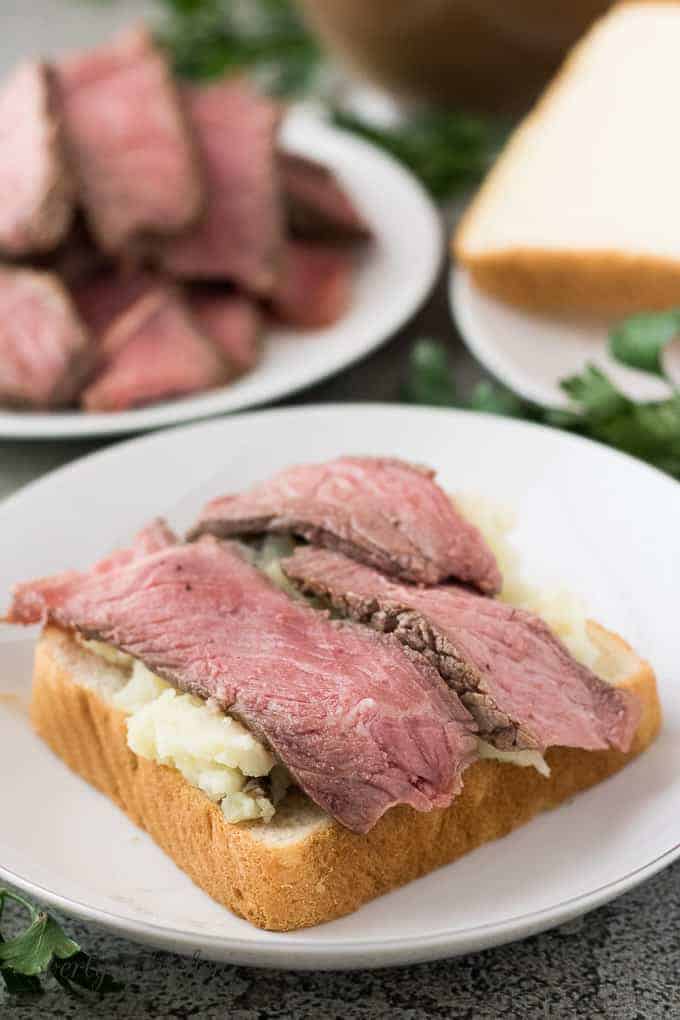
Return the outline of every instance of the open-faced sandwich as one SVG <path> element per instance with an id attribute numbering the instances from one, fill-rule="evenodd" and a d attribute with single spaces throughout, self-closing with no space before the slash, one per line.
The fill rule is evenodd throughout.
<path id="1" fill-rule="evenodd" d="M 289 930 L 330 920 L 511 830 L 620 769 L 654 740 L 661 718 L 653 671 L 620 638 L 584 618 L 569 600 L 547 599 L 518 581 L 514 556 L 500 534 L 499 515 L 468 501 L 452 502 L 427 470 L 395 459 L 347 457 L 290 468 L 245 492 L 218 497 L 206 506 L 185 542 L 159 520 L 148 525 L 131 544 L 92 567 L 18 585 L 6 619 L 13 623 L 45 625 L 36 652 L 31 718 L 38 733 L 69 766 L 109 796 L 211 896 L 262 928 Z"/>

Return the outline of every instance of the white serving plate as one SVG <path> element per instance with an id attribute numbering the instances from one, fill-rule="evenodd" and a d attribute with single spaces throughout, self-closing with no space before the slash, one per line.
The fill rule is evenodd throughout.
<path id="1" fill-rule="evenodd" d="M 663 379 L 625 366 L 611 356 L 608 349 L 608 333 L 613 321 L 595 318 L 539 315 L 519 309 L 489 296 L 476 287 L 467 271 L 458 267 L 450 272 L 450 304 L 461 336 L 471 351 L 488 370 L 512 390 L 528 400 L 542 406 L 567 409 L 572 405 L 559 384 L 560 380 L 581 372 L 590 362 L 601 368 L 626 395 L 638 401 L 667 399 L 671 394 L 671 388 Z M 677 352 L 676 360 L 671 367 L 680 380 Z"/>
<path id="2" fill-rule="evenodd" d="M 330 328 L 303 330 L 273 326 L 266 329 L 261 361 L 251 373 L 221 389 L 124 412 L 92 414 L 75 411 L 44 413 L 20 412 L 0 408 L 0 438 L 77 438 L 131 433 L 226 413 L 281 399 L 337 373 L 376 349 L 415 313 L 432 288 L 442 257 L 442 227 L 437 211 L 416 179 L 396 161 L 369 143 L 334 128 L 308 110 L 292 109 L 283 125 L 282 142 L 288 149 L 319 159 L 333 168 L 372 228 L 375 240 L 360 250 L 351 305 L 345 316 Z"/>
<path id="3" fill-rule="evenodd" d="M 651 749 L 620 774 L 504 838 L 335 922 L 291 934 L 261 932 L 210 900 L 109 801 L 67 770 L 31 732 L 27 717 L 34 633 L 8 627 L 0 630 L 0 876 L 51 905 L 129 937 L 170 950 L 233 963 L 284 968 L 362 968 L 414 962 L 465 953 L 526 936 L 571 919 L 626 891 L 680 855 L 680 686 L 677 681 L 677 569 L 680 562 L 680 485 L 657 471 L 602 446 L 544 427 L 463 412 L 373 405 L 327 406 L 258 412 L 174 430 L 120 444 L 61 469 L 31 485 L 0 505 L 0 603 L 14 582 L 68 567 L 84 567 L 127 538 L 151 516 L 168 511 L 175 526 L 187 527 L 206 496 L 241 487 L 292 462 L 322 459 L 345 453 L 396 455 L 433 465 L 447 489 L 477 493 L 516 508 L 518 522 L 515 537 L 530 579 L 583 594 L 590 615 L 624 635 L 656 667 L 665 714 L 664 731 Z"/>

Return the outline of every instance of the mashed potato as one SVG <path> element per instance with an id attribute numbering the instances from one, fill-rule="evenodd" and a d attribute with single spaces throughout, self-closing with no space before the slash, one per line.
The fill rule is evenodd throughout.
<path id="1" fill-rule="evenodd" d="M 117 660 L 116 665 L 128 665 L 131 670 L 128 682 L 113 696 L 112 703 L 127 714 L 127 742 L 132 751 L 142 757 L 178 769 L 191 785 L 201 789 L 210 799 L 219 804 L 227 821 L 234 822 L 256 819 L 270 820 L 276 810 L 274 804 L 251 778 L 268 776 L 276 763 L 273 755 L 241 723 L 204 700 L 178 691 L 152 672 L 138 660 L 126 655 L 127 664 Z M 100 642 L 87 642 L 88 647 L 110 661 L 114 661 L 110 653 L 123 654 Z"/>
<path id="2" fill-rule="evenodd" d="M 515 514 L 510 510 L 477 496 L 456 494 L 455 502 L 465 516 L 477 526 L 496 557 L 504 582 L 499 598 L 515 607 L 531 611 L 543 618 L 568 648 L 575 658 L 591 669 L 595 667 L 599 654 L 588 635 L 585 608 L 580 599 L 564 589 L 547 591 L 528 584 L 522 578 L 519 554 L 509 537 L 515 525 Z"/>

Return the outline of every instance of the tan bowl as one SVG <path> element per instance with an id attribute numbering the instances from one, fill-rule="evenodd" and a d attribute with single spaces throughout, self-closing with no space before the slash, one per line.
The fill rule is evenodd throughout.
<path id="1" fill-rule="evenodd" d="M 308 23 L 325 45 L 363 77 L 402 95 L 452 105 L 500 111 L 519 109 L 535 96 L 559 62 L 562 55 L 594 19 L 611 5 L 607 0 L 571 0 L 563 5 L 548 4 L 543 0 L 298 0 Z"/>

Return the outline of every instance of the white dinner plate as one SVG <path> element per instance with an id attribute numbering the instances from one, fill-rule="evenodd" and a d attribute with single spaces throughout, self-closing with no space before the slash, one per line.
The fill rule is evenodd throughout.
<path id="1" fill-rule="evenodd" d="M 466 270 L 459 267 L 452 270 L 450 280 L 450 302 L 457 325 L 463 339 L 471 351 L 490 372 L 517 394 L 539 405 L 556 408 L 570 408 L 570 400 L 559 386 L 560 380 L 579 373 L 591 362 L 604 370 L 626 395 L 637 401 L 665 399 L 671 395 L 671 388 L 661 378 L 624 366 L 610 355 L 608 349 L 608 331 L 612 324 L 611 320 L 538 315 L 517 308 L 484 294 L 474 283 Z"/>
<path id="2" fill-rule="evenodd" d="M 300 108 L 289 112 L 282 130 L 282 143 L 291 150 L 321 160 L 333 168 L 374 231 L 374 242 L 360 247 L 350 309 L 335 325 L 324 329 L 303 330 L 271 325 L 266 329 L 261 360 L 253 371 L 223 388 L 130 411 L 98 414 L 69 411 L 46 413 L 0 410 L 0 438 L 73 438 L 130 433 L 194 420 L 250 407 L 280 399 L 336 373 L 371 352 L 397 331 L 417 310 L 432 289 L 442 256 L 442 227 L 437 211 L 416 179 L 398 162 L 367 142 L 331 126 L 312 113 Z"/>
<path id="3" fill-rule="evenodd" d="M 672 861 L 680 852 L 680 686 L 678 682 L 677 567 L 680 562 L 680 485 L 655 470 L 597 444 L 538 426 L 463 412 L 373 405 L 328 406 L 260 412 L 165 432 L 121 444 L 60 469 L 0 504 L 0 587 L 2 602 L 12 583 L 67 567 L 84 567 L 127 538 L 151 516 L 168 511 L 175 526 L 186 527 L 206 497 L 246 485 L 290 463 L 353 453 L 397 455 L 434 466 L 447 489 L 476 493 L 516 509 L 518 524 L 515 536 L 528 577 L 547 586 L 564 586 L 582 595 L 592 616 L 624 635 L 656 667 L 665 714 L 664 730 L 651 749 L 619 774 L 504 838 L 339 920 L 288 935 L 260 931 L 210 900 L 107 799 L 62 766 L 31 732 L 26 715 L 34 634 L 8 627 L 0 632 L 0 876 L 49 904 L 140 941 L 184 953 L 236 963 L 287 968 L 375 967 L 444 957 L 480 949 L 558 925 L 624 892 Z"/>

